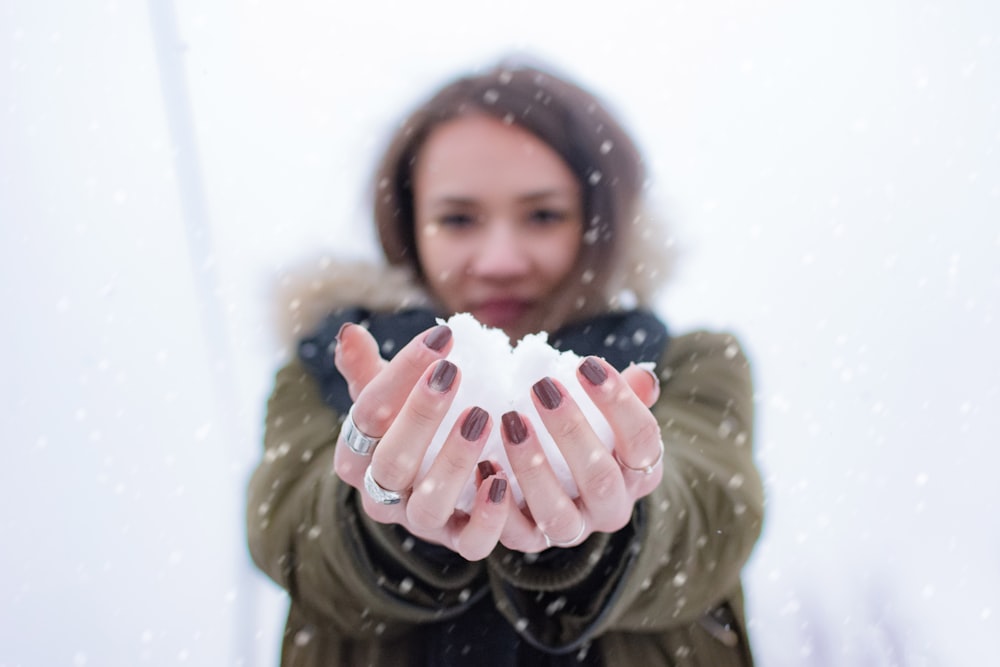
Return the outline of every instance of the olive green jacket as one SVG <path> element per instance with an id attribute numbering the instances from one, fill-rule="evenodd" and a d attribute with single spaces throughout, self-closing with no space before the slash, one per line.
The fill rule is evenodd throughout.
<path id="1" fill-rule="evenodd" d="M 323 403 L 315 381 L 296 360 L 280 370 L 268 404 L 263 459 L 250 480 L 247 519 L 249 547 L 255 563 L 290 594 L 290 609 L 282 649 L 282 665 L 315 667 L 337 665 L 405 666 L 415 651 L 422 625 L 457 616 L 483 595 L 491 595 L 500 613 L 531 643 L 601 651 L 605 665 L 749 666 L 752 662 L 746 637 L 740 573 L 760 533 L 763 514 L 763 487 L 752 457 L 753 395 L 749 365 L 737 342 L 730 335 L 701 332 L 672 338 L 657 369 L 662 380 L 660 397 L 653 409 L 661 425 L 665 448 L 662 484 L 637 504 L 631 525 L 625 529 L 628 545 L 610 564 L 603 558 L 611 536 L 597 533 L 562 559 L 555 569 L 538 559 L 498 547 L 485 561 L 456 563 L 442 571 L 440 564 L 421 558 L 411 539 L 397 527 L 375 523 L 360 509 L 355 491 L 333 473 L 333 456 L 342 418 Z M 591 602 L 568 613 L 551 606 L 561 593 L 570 594 L 585 585 Z"/>

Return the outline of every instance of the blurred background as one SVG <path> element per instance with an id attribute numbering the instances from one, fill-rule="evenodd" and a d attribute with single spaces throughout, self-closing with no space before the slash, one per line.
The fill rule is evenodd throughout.
<path id="1" fill-rule="evenodd" d="M 5 453 L 0 473 L 0 667 L 74 665 L 276 665 L 286 599 L 248 561 L 243 532 L 244 485 L 259 455 L 263 406 L 274 372 L 287 354 L 276 334 L 271 291 L 287 267 L 318 253 L 376 258 L 366 205 L 369 174 L 388 131 L 432 86 L 513 52 L 546 60 L 610 102 L 636 136 L 652 168 L 651 198 L 669 225 L 681 258 L 661 309 L 675 333 L 705 326 L 737 332 L 753 360 L 757 387 L 757 457 L 767 482 L 768 512 L 764 535 L 746 571 L 752 637 L 760 665 L 980 665 L 995 659 L 1000 623 L 1000 254 L 1000 5 L 986 0 L 676 1 L 560 2 L 157 0 L 147 2 L 0 0 L 0 405 Z"/>

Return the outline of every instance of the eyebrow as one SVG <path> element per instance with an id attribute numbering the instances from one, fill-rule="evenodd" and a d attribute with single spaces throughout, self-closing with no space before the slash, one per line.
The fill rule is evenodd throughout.
<path id="1" fill-rule="evenodd" d="M 527 193 L 518 197 L 517 201 L 527 203 L 539 201 L 554 197 L 566 196 L 571 197 L 575 195 L 573 193 L 563 189 L 556 189 L 554 188 Z M 473 198 L 446 195 L 436 199 L 434 203 L 441 205 L 451 205 L 468 206 L 476 204 L 477 200 Z"/>
<path id="2" fill-rule="evenodd" d="M 547 199 L 551 197 L 566 196 L 574 197 L 574 193 L 561 189 L 547 189 L 529 193 L 518 198 L 520 201 L 527 202 Z"/>

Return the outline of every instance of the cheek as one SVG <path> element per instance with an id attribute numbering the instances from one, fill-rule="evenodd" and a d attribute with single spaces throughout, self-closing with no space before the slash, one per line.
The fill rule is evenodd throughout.
<path id="1" fill-rule="evenodd" d="M 449 304 L 453 299 L 453 294 L 460 283 L 461 269 L 461 261 L 460 254 L 456 249 L 439 237 L 429 236 L 418 241 L 418 258 L 426 280 L 431 290 L 441 299 Z"/>
<path id="2" fill-rule="evenodd" d="M 441 272 L 443 263 L 446 263 L 449 253 L 444 246 L 443 240 L 439 234 L 439 228 L 435 225 L 418 225 L 416 232 L 416 241 L 418 260 L 422 269 L 428 277 Z"/>
<path id="3" fill-rule="evenodd" d="M 547 273 L 554 283 L 560 281 L 571 271 L 575 264 L 580 251 L 580 237 L 574 234 L 561 237 L 546 247 L 543 258 L 544 264 L 547 268 Z"/>

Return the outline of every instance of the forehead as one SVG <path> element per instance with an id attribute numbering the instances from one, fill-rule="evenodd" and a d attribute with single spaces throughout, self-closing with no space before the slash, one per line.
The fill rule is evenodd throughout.
<path id="1" fill-rule="evenodd" d="M 416 190 L 516 188 L 536 190 L 543 188 L 566 190 L 576 194 L 579 187 L 574 175 L 559 155 L 546 143 L 525 129 L 485 115 L 469 115 L 446 122 L 433 130 L 419 151 L 414 170 Z"/>

